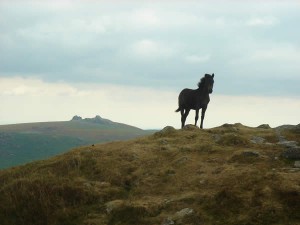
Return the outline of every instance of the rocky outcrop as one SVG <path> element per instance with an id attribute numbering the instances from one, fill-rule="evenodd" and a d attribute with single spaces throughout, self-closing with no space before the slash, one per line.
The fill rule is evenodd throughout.
<path id="1" fill-rule="evenodd" d="M 265 139 L 261 137 L 257 136 L 253 136 L 250 141 L 255 144 L 263 144 L 265 141 Z"/>
<path id="2" fill-rule="evenodd" d="M 82 117 L 76 115 L 70 120 L 73 121 L 78 121 L 82 120 Z"/>
<path id="3" fill-rule="evenodd" d="M 282 156 L 288 159 L 295 160 L 300 160 L 300 147 L 298 146 L 294 146 L 290 147 L 287 147 L 286 150 L 283 151 Z"/>
<path id="4" fill-rule="evenodd" d="M 256 128 L 266 129 L 270 129 L 271 127 L 270 128 L 269 124 L 262 124 L 260 125 Z"/>
<path id="5" fill-rule="evenodd" d="M 102 124 L 112 124 L 113 122 L 107 119 L 102 118 L 102 117 L 98 115 L 93 118 L 85 118 L 84 121 L 93 123 Z"/>
<path id="6" fill-rule="evenodd" d="M 297 130 L 300 128 L 299 124 L 295 126 L 291 125 L 284 125 L 276 128 L 276 132 L 279 140 L 278 144 L 284 147 L 285 147 L 285 149 L 282 153 L 282 156 L 285 158 L 292 160 L 300 160 L 300 147 L 298 142 L 296 141 L 291 141 L 286 139 L 281 133 L 281 131 L 285 129 L 290 130 L 291 130 L 296 133 L 300 132 Z"/>
<path id="7" fill-rule="evenodd" d="M 81 121 L 93 123 L 102 124 L 111 124 L 115 123 L 110 120 L 106 119 L 105 119 L 98 115 L 97 115 L 93 118 L 88 118 L 82 119 L 82 117 L 75 115 L 72 119 L 71 121 Z"/>

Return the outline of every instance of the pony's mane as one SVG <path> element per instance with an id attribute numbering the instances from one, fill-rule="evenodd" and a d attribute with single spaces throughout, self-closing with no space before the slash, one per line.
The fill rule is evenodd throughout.
<path id="1" fill-rule="evenodd" d="M 197 84 L 199 88 L 202 88 L 204 86 L 205 82 L 205 77 L 209 75 L 210 77 L 210 74 L 205 74 L 198 83 L 199 84 Z"/>

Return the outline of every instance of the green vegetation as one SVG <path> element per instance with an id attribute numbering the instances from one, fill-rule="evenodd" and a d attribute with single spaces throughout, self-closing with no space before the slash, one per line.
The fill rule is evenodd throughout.
<path id="1" fill-rule="evenodd" d="M 145 131 L 138 128 L 123 124 L 117 123 L 97 117 L 90 119 L 73 120 L 64 122 L 53 122 L 5 125 L 0 126 L 0 169 L 7 168 L 13 166 L 19 165 L 41 159 L 45 159 L 55 155 L 69 151 L 72 148 L 92 144 L 120 140 L 124 140 L 152 133 L 154 131 Z"/>
<path id="2" fill-rule="evenodd" d="M 0 164 L 0 168 L 7 168 L 14 165 L 18 165 L 40 159 L 44 159 L 67 151 L 72 148 L 89 144 L 89 142 L 75 137 L 58 135 L 53 135 L 30 133 L 0 133 L 0 141 L 1 145 L 0 149 L 1 153 Z"/>
<path id="3" fill-rule="evenodd" d="M 139 225 L 174 224 L 241 225 L 279 224 L 292 225 L 300 224 L 300 188 L 299 183 L 300 171 L 280 156 L 285 147 L 277 144 L 278 135 L 274 129 L 260 129 L 246 127 L 240 124 L 229 126 L 222 126 L 217 128 L 202 130 L 189 126 L 179 131 L 169 127 L 152 135 L 131 140 L 81 147 L 47 160 L 34 162 L 23 166 L 0 171 L 0 220 L 2 225 L 19 224 L 45 225 L 68 224 L 98 225 L 105 224 L 113 225 L 122 224 Z M 263 143 L 255 143 L 249 140 L 258 136 L 268 140 Z M 298 137 L 299 133 L 289 133 L 291 137 Z"/>

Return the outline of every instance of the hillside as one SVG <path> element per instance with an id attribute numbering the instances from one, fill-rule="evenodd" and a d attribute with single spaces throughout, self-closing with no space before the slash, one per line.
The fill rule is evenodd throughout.
<path id="1" fill-rule="evenodd" d="M 125 140 L 152 133 L 154 131 L 147 131 L 128 125 L 114 122 L 97 116 L 94 118 L 89 118 L 83 119 L 78 116 L 74 116 L 72 120 L 68 121 L 56 122 L 28 123 L 24 124 L 4 125 L 0 125 L 0 169 L 22 164 L 30 162 L 34 160 L 43 159 L 68 151 L 72 148 L 91 144 L 100 143 L 118 140 Z"/>
<path id="2" fill-rule="evenodd" d="M 51 225 L 58 224 L 71 225 L 82 224 L 87 225 L 119 225 L 168 225 L 175 224 L 194 225 L 198 224 L 213 225 L 245 225 L 272 224 L 300 225 L 300 150 L 298 144 L 300 140 L 300 126 L 283 126 L 273 130 L 265 125 L 255 129 L 239 124 L 224 124 L 223 126 L 211 129 L 202 130 L 190 125 L 181 130 L 168 127 L 152 135 L 131 140 L 81 147 L 59 156 L 53 158 L 6 170 L 0 171 L 0 220 L 2 225 L 19 224 L 36 224 Z"/>

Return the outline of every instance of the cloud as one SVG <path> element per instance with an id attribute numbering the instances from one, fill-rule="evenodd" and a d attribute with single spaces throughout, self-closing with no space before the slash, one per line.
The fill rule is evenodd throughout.
<path id="1" fill-rule="evenodd" d="M 299 18 L 299 4 L 284 3 L 278 4 L 252 2 L 220 1 L 217 8 L 214 2 L 202 1 L 164 1 L 149 3 L 142 1 L 130 1 L 130 3 L 117 1 L 64 1 L 61 5 L 60 1 L 23 1 L 10 1 L 0 2 L 0 76 L 15 76 L 30 77 L 33 73 L 40 79 L 55 82 L 60 81 L 71 82 L 106 83 L 161 88 L 179 88 L 193 84 L 200 74 L 214 71 L 217 75 L 220 93 L 235 94 L 265 94 L 269 89 L 255 84 L 265 82 L 260 76 L 264 73 L 264 79 L 269 80 L 272 93 L 289 95 L 292 85 L 294 94 L 299 95 L 299 88 L 295 88 L 295 84 L 299 79 L 299 46 L 300 32 L 296 29 Z M 279 92 L 278 83 L 273 83 L 274 76 L 278 77 L 286 73 L 291 80 L 285 80 L 285 90 Z M 29 92 L 21 88 L 14 93 Z M 252 83 L 253 89 L 248 84 Z M 240 79 L 236 79 L 237 73 Z"/>
<path id="2" fill-rule="evenodd" d="M 195 63 L 197 64 L 198 63 L 203 63 L 209 61 L 211 58 L 212 57 L 208 54 L 206 55 L 201 56 L 197 55 L 190 55 L 185 57 L 185 61 L 189 63 L 193 63 L 191 64 Z"/>
<path id="3" fill-rule="evenodd" d="M 254 26 L 252 27 L 261 26 L 273 26 L 279 23 L 279 19 L 275 17 L 269 16 L 271 17 L 254 17 L 248 20 L 246 23 L 248 26 Z"/>
<path id="4" fill-rule="evenodd" d="M 130 21 L 130 23 L 137 25 L 138 25 L 139 28 L 155 27 L 159 26 L 161 22 L 161 18 L 159 18 L 156 11 L 150 8 L 145 8 L 147 9 L 142 9 L 134 11 L 133 13 L 129 15 Z"/>
<path id="5" fill-rule="evenodd" d="M 288 44 L 288 45 L 271 46 L 268 48 L 264 48 L 257 50 L 255 50 L 251 56 L 252 60 L 263 61 L 270 61 L 270 60 L 275 62 L 277 61 L 284 62 L 295 63 L 299 65 L 300 61 L 300 53 L 297 47 L 296 46 L 292 46 Z"/>
<path id="6" fill-rule="evenodd" d="M 0 77 L 0 96 L 7 97 L 14 97 L 16 98 L 24 96 L 31 97 L 53 97 L 67 96 L 76 97 L 87 96 L 89 93 L 89 91 L 81 91 L 74 87 L 68 84 L 60 82 L 52 83 L 48 83 L 41 80 L 37 78 L 26 78 L 18 77 L 8 78 L 4 77 L 4 78 Z"/>
<path id="7" fill-rule="evenodd" d="M 158 60 L 163 58 L 167 58 L 171 57 L 174 53 L 174 50 L 170 48 L 166 44 L 148 39 L 144 39 L 137 42 L 132 45 L 131 48 L 133 55 L 137 57 L 138 58 L 147 59 Z"/>
<path id="8" fill-rule="evenodd" d="M 190 28 L 200 24 L 202 22 L 200 16 L 193 12 L 186 12 L 181 10 L 181 5 L 175 2 L 163 3 L 154 2 L 150 4 L 136 4 L 136 8 L 129 8 L 125 10 L 124 9 L 114 15 L 113 23 L 110 25 L 117 27 L 117 31 L 138 32 L 153 32 L 175 31 L 181 29 Z M 170 3 L 172 5 L 170 8 Z"/>
<path id="9" fill-rule="evenodd" d="M 38 45 L 49 45 L 55 46 L 55 48 L 61 47 L 65 49 L 84 48 L 90 48 L 94 42 L 95 37 L 105 34 L 107 32 L 107 23 L 105 17 L 95 17 L 91 18 L 73 18 L 61 21 L 57 18 L 50 21 L 42 21 L 32 26 L 28 27 L 21 28 L 16 31 L 16 35 L 21 39 L 25 41 L 34 42 Z"/>

